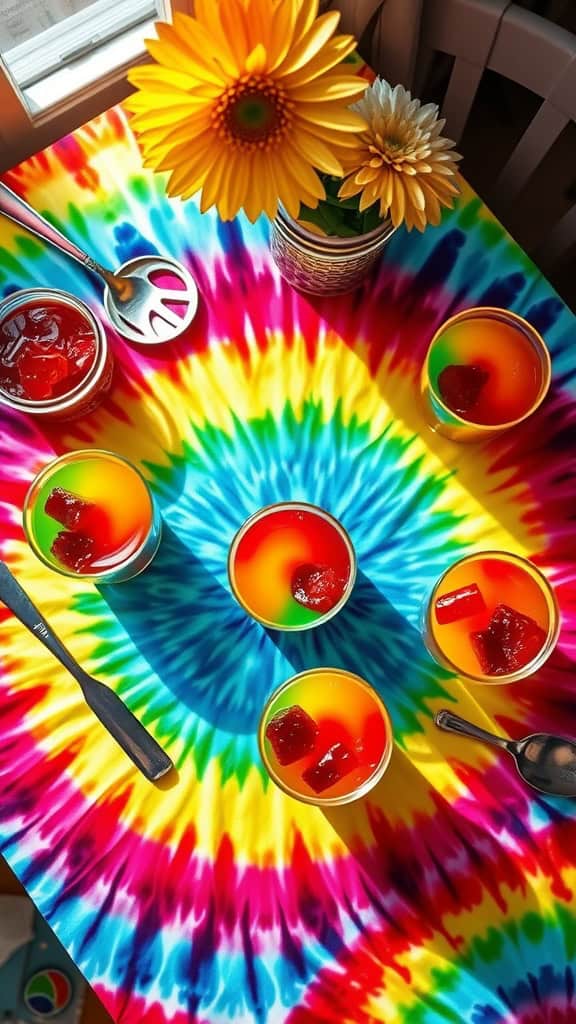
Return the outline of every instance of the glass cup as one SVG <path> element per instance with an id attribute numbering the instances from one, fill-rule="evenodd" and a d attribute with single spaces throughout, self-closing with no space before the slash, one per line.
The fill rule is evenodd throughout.
<path id="1" fill-rule="evenodd" d="M 139 574 L 149 565 L 159 547 L 161 536 L 161 516 L 150 490 L 139 470 L 126 459 L 111 452 L 96 449 L 71 452 L 56 459 L 45 466 L 32 482 L 24 501 L 23 522 L 26 537 L 33 551 L 44 564 L 65 576 L 85 579 L 95 583 L 123 582 Z"/>
<path id="2" fill-rule="evenodd" d="M 274 783 L 287 794 L 302 802 L 323 807 L 346 804 L 365 796 L 381 779 L 389 763 L 393 746 L 392 724 L 385 705 L 372 686 L 359 676 L 340 668 L 317 668 L 295 675 L 273 692 L 262 713 L 258 734 L 260 753 L 265 766 Z M 270 722 L 282 712 L 293 715 L 294 707 L 299 720 L 296 724 L 305 754 L 288 764 L 281 764 L 267 732 Z M 288 728 L 289 741 L 295 730 L 289 719 L 283 720 L 280 729 Z M 288 753 L 284 745 L 281 757 L 284 761 Z M 290 757 L 300 752 L 291 749 Z M 275 743 L 280 734 L 275 731 Z"/>
<path id="3" fill-rule="evenodd" d="M 356 557 L 352 543 L 346 531 L 336 519 L 318 506 L 301 502 L 281 502 L 260 509 L 246 520 L 233 538 L 228 557 L 228 574 L 232 592 L 247 614 L 266 627 L 287 631 L 305 630 L 323 624 L 339 612 L 346 603 L 352 591 L 356 576 Z"/>
<path id="4" fill-rule="evenodd" d="M 112 383 L 113 361 L 104 329 L 87 305 L 69 293 L 57 289 L 33 288 L 15 292 L 0 302 L 0 404 L 48 420 L 70 420 L 91 413 L 105 397 Z"/>
<path id="5" fill-rule="evenodd" d="M 556 645 L 560 629 L 560 613 L 553 589 L 543 574 L 528 559 L 502 551 L 481 551 L 458 560 L 439 577 L 423 609 L 421 626 L 424 642 L 429 652 L 438 663 L 449 670 L 474 681 L 489 684 L 511 683 L 529 676 L 543 665 Z"/>
<path id="6" fill-rule="evenodd" d="M 473 442 L 486 440 L 523 422 L 540 406 L 548 391 L 551 379 L 551 358 L 542 337 L 526 320 L 513 312 L 492 307 L 477 307 L 460 312 L 446 321 L 436 332 L 429 346 L 421 376 L 421 391 L 428 421 L 434 430 L 455 441 Z"/>

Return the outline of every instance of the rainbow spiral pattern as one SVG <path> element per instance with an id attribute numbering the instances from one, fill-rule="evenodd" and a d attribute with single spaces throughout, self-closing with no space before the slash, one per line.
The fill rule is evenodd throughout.
<path id="1" fill-rule="evenodd" d="M 49 428 L 27 417 L 2 418 L 0 505 L 2 555 L 86 669 L 116 689 L 168 751 L 178 766 L 178 781 L 166 789 L 146 784 L 83 704 L 78 687 L 7 613 L 1 614 L 0 849 L 112 1015 L 121 1024 L 295 1024 L 568 1024 L 576 1019 L 574 912 L 576 813 L 571 801 L 544 798 L 522 784 L 512 764 L 487 748 L 438 733 L 431 720 L 443 705 L 515 737 L 543 729 L 576 736 L 575 668 L 576 654 L 576 379 L 574 318 L 469 188 L 439 227 L 419 236 L 397 231 L 375 273 L 357 293 L 326 301 L 302 297 L 282 282 L 269 256 L 267 223 L 222 223 L 193 204 L 166 200 L 163 179 L 145 172 L 122 110 L 113 109 L 8 174 L 5 181 L 104 264 L 114 266 L 137 254 L 161 251 L 182 260 L 196 277 L 203 299 L 193 327 L 171 346 L 138 350 L 109 332 L 117 363 L 113 393 L 103 406 L 81 422 Z M 502 548 L 531 556 L 555 584 L 564 619 L 558 650 L 537 677 L 509 687 L 471 687 L 432 664 L 418 636 L 419 605 L 435 579 L 456 557 L 481 548 Z M 341 666 L 365 677 L 381 692 L 394 721 L 395 749 L 386 776 L 365 801 L 326 812 L 295 803 L 270 783 L 258 757 L 255 727 L 270 690 L 296 672 L 321 665 Z M 19 515 L 25 492 L 37 470 L 57 453 L 80 447 L 112 448 L 140 465 L 162 508 L 166 535 L 152 567 L 135 581 L 103 587 L 56 576 L 36 560 L 24 542 Z M 456 446 L 426 431 L 415 395 L 426 344 L 438 325 L 453 312 L 478 303 L 515 309 L 543 332 L 553 356 L 554 382 L 548 401 L 524 426 L 480 447 Z M 320 628 L 297 635 L 267 631 L 246 616 L 231 596 L 226 575 L 227 548 L 242 520 L 259 507 L 285 498 L 320 504 L 344 523 L 359 557 L 358 583 L 344 611 Z M 98 281 L 0 218 L 0 290 L 54 284 L 78 294 L 104 320 Z"/>

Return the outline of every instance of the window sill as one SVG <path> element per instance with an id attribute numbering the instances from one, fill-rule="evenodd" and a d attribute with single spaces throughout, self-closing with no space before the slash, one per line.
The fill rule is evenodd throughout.
<path id="1" fill-rule="evenodd" d="M 125 32 L 101 48 L 74 61 L 26 88 L 25 95 L 34 125 L 40 125 L 59 112 L 79 103 L 97 87 L 104 88 L 125 75 L 129 67 L 144 59 L 146 53 L 143 46 L 143 37 L 154 36 L 154 18 L 149 21 Z M 102 72 L 103 66 L 111 69 L 108 74 Z"/>
<path id="2" fill-rule="evenodd" d="M 28 104 L 34 105 L 34 113 L 30 112 L 22 94 L 14 85 L 0 60 L 0 109 L 3 113 L 0 129 L 0 174 L 66 135 L 102 112 L 126 98 L 133 90 L 127 80 L 126 73 L 129 67 L 149 60 L 143 44 L 143 38 L 153 35 L 154 17 L 118 37 L 96 51 L 83 56 L 67 67 L 59 69 L 36 85 L 27 87 Z M 167 20 L 171 12 L 193 13 L 193 0 L 161 0 L 158 17 Z"/>

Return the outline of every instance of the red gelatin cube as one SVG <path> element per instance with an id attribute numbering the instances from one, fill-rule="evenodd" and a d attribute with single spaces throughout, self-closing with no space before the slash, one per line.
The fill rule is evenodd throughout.
<path id="1" fill-rule="evenodd" d="M 334 785 L 358 766 L 358 760 L 354 751 L 341 742 L 336 742 L 323 754 L 321 758 L 303 772 L 302 778 L 315 793 L 320 793 Z"/>
<path id="2" fill-rule="evenodd" d="M 79 496 L 61 487 L 54 487 L 50 493 L 45 503 L 44 509 L 47 515 L 59 522 L 69 530 L 86 530 L 94 521 L 98 514 L 98 509 L 96 505 L 83 499 Z"/>
<path id="3" fill-rule="evenodd" d="M 471 642 L 483 671 L 488 675 L 502 675 L 512 673 L 526 666 L 538 655 L 546 640 L 546 631 L 541 628 L 535 620 L 506 605 L 498 605 L 486 630 L 471 634 Z"/>
<path id="4" fill-rule="evenodd" d="M 471 645 L 477 657 L 483 673 L 487 675 L 500 675 L 505 674 L 509 671 L 504 653 L 498 647 L 493 635 L 489 628 L 483 631 L 474 632 L 470 634 Z"/>
<path id="5" fill-rule="evenodd" d="M 80 336 L 67 345 L 67 354 L 68 358 L 75 368 L 79 371 L 89 368 L 93 363 L 96 353 L 96 346 L 94 334 L 84 337 Z"/>
<path id="6" fill-rule="evenodd" d="M 291 591 L 294 598 L 298 603 L 312 610 L 322 613 L 328 612 L 338 603 L 346 588 L 347 580 L 340 577 L 332 567 L 325 565 L 316 565 L 309 563 L 298 566 L 294 571 L 291 582 Z"/>
<path id="7" fill-rule="evenodd" d="M 506 605 L 499 605 L 496 609 L 491 621 L 490 627 L 494 635 L 506 650 L 511 672 L 523 667 L 536 657 L 546 642 L 547 632 L 539 626 L 534 619 Z"/>
<path id="8" fill-rule="evenodd" d="M 280 765 L 289 765 L 313 751 L 318 730 L 315 722 L 298 704 L 280 711 L 271 718 L 265 730 L 265 735 L 270 742 L 276 757 Z"/>
<path id="9" fill-rule="evenodd" d="M 487 371 L 476 365 L 447 365 L 438 376 L 438 389 L 443 402 L 454 412 L 458 414 L 466 414 L 472 410 L 478 401 L 481 393 L 490 375 Z"/>
<path id="10" fill-rule="evenodd" d="M 58 561 L 67 568 L 80 574 L 87 567 L 91 565 L 99 553 L 95 539 L 87 534 L 76 532 L 62 531 L 56 537 L 51 546 L 51 552 Z"/>
<path id="11" fill-rule="evenodd" d="M 472 584 L 444 594 L 438 597 L 435 602 L 436 621 L 441 625 L 449 624 L 482 612 L 485 608 L 485 603 L 477 584 Z"/>
<path id="12" fill-rule="evenodd" d="M 18 361 L 18 372 L 21 384 L 28 399 L 39 400 L 49 398 L 53 395 L 55 387 L 69 376 L 69 366 L 68 361 L 62 354 L 55 352 L 45 354 L 35 346 L 29 346 L 24 352 Z"/>

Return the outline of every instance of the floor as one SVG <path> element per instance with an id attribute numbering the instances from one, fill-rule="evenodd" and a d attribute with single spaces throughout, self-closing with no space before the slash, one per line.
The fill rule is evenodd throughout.
<path id="1" fill-rule="evenodd" d="M 113 1024 L 112 1019 L 105 1011 L 100 1002 L 93 993 L 91 989 L 89 989 L 79 1024 Z M 12 872 L 8 867 L 4 859 L 0 856 L 0 893 L 6 894 L 25 895 L 24 890 Z"/>

